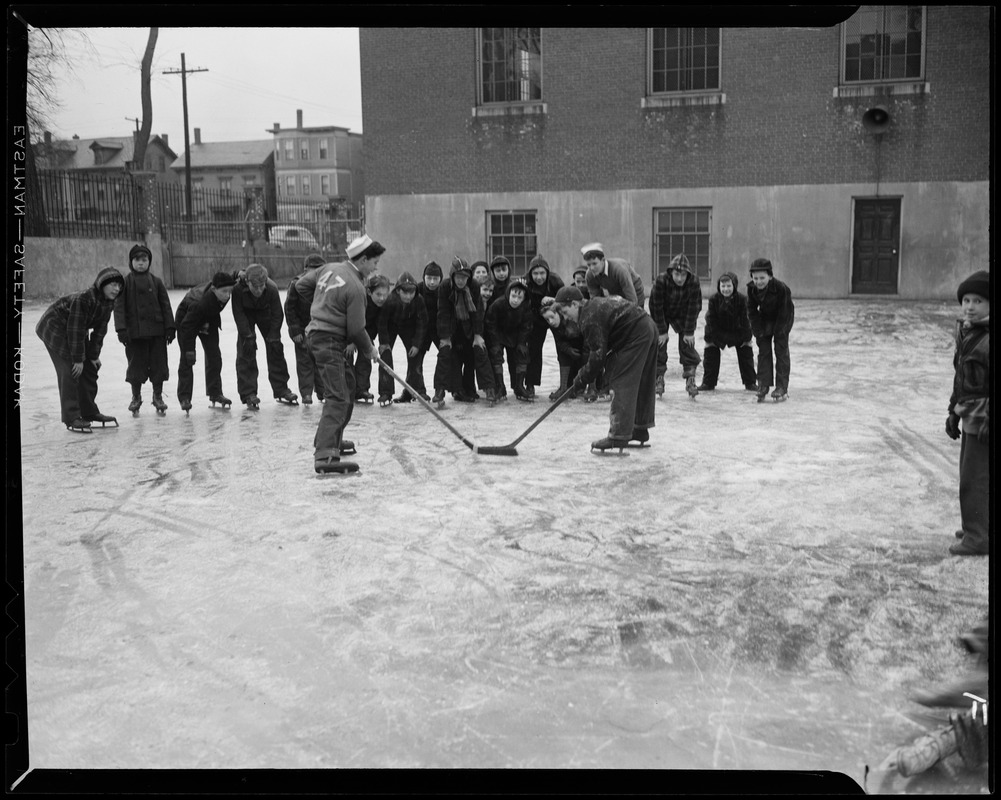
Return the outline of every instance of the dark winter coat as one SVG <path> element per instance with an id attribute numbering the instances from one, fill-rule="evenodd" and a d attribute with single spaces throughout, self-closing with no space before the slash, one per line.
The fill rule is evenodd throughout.
<path id="1" fill-rule="evenodd" d="M 507 291 L 504 295 L 495 299 L 488 307 L 485 318 L 485 337 L 488 347 L 491 362 L 495 365 L 502 363 L 505 349 L 515 349 L 523 362 L 527 362 L 529 337 L 533 328 L 533 312 L 527 296 L 517 308 L 512 308 L 510 304 L 511 289 L 516 286 L 525 289 L 524 285 L 520 282 L 509 284 Z"/>
<path id="2" fill-rule="evenodd" d="M 738 291 L 739 284 L 736 274 L 725 271 L 717 282 L 717 292 L 708 300 L 708 308 L 705 316 L 704 337 L 706 343 L 720 347 L 736 347 L 750 342 L 752 337 L 746 297 Z M 719 290 L 719 283 L 728 277 L 733 287 L 733 291 L 729 297 L 725 297 Z"/>
<path id="3" fill-rule="evenodd" d="M 368 334 L 370 339 L 374 342 L 379 332 L 380 319 L 385 307 L 385 302 L 382 306 L 378 306 L 372 299 L 371 295 L 366 292 L 365 323 L 365 329 Z"/>
<path id="4" fill-rule="evenodd" d="M 949 413 L 957 414 L 964 419 L 964 430 L 968 433 L 978 432 L 982 420 L 989 419 L 991 387 L 990 366 L 990 318 L 967 325 L 964 320 L 958 320 L 956 330 L 956 348 L 953 361 L 955 371 L 952 391 L 949 402 Z"/>
<path id="5" fill-rule="evenodd" d="M 621 296 L 635 303 L 642 308 L 645 301 L 645 292 L 642 280 L 630 263 L 623 259 L 609 258 L 604 260 L 604 267 L 600 273 L 594 275 L 589 269 L 586 275 L 586 281 L 590 297 L 595 298 L 615 296 Z"/>
<path id="6" fill-rule="evenodd" d="M 477 335 L 482 336 L 484 329 L 483 325 L 484 313 L 483 303 L 480 297 L 478 284 L 470 278 L 467 283 L 475 308 L 469 315 L 469 319 L 464 322 L 456 317 L 455 303 L 458 297 L 458 293 L 451 276 L 441 282 L 438 292 L 437 327 L 439 339 L 451 339 L 456 332 L 460 331 L 465 338 L 470 340 Z"/>
<path id="7" fill-rule="evenodd" d="M 314 272 L 316 268 L 310 268 L 290 280 L 284 305 L 284 312 L 290 338 L 306 334 L 305 330 L 310 321 L 310 309 L 314 295 L 305 291 L 301 293 L 298 288 L 299 280 L 308 274 Z"/>
<path id="8" fill-rule="evenodd" d="M 685 267 L 686 279 L 682 285 L 678 286 L 673 279 L 671 269 L 657 276 L 652 288 L 650 298 L 650 314 L 656 323 L 660 334 L 668 333 L 671 328 L 681 336 L 691 336 L 695 333 L 699 314 L 702 308 L 702 293 L 699 280 L 690 267 Z"/>
<path id="9" fill-rule="evenodd" d="M 212 328 L 221 329 L 221 311 L 229 300 L 221 302 L 213 291 L 211 281 L 205 285 L 194 287 L 187 292 L 179 305 L 175 315 L 178 345 L 183 352 L 193 351 L 198 333 Z"/>
<path id="10" fill-rule="evenodd" d="M 107 328 L 114 309 L 114 302 L 104 296 L 103 285 L 116 280 L 124 285 L 124 278 L 118 270 L 109 267 L 100 270 L 94 284 L 85 291 L 60 298 L 47 308 L 36 325 L 36 333 L 50 350 L 72 363 L 81 363 L 86 360 L 93 361 L 99 358 Z"/>
<path id="11" fill-rule="evenodd" d="M 755 338 L 772 336 L 776 334 L 787 334 L 792 330 L 794 319 L 794 306 L 789 287 L 775 278 L 771 278 L 763 290 L 758 290 L 752 281 L 747 284 L 748 310 L 750 325 Z"/>
<path id="12" fill-rule="evenodd" d="M 408 346 L 421 346 L 425 339 L 429 323 L 427 309 L 418 289 L 417 293 L 410 302 L 405 304 L 401 299 L 397 286 L 390 294 L 378 319 L 378 334 L 380 344 L 389 344 L 393 337 L 400 336 Z"/>
<path id="13" fill-rule="evenodd" d="M 608 353 L 617 350 L 627 343 L 627 333 L 638 319 L 646 315 L 646 311 L 625 298 L 618 296 L 591 298 L 581 306 L 577 326 L 588 354 L 588 361 L 579 371 L 576 380 L 585 385 L 594 381 L 603 369 Z M 571 337 L 575 334 L 571 327 L 566 333 Z"/>
<path id="14" fill-rule="evenodd" d="M 174 316 L 167 291 L 163 281 L 149 270 L 143 273 L 136 272 L 129 263 L 129 273 L 125 275 L 124 287 L 115 302 L 114 311 L 115 328 L 118 333 L 125 333 L 131 339 L 164 337 L 173 338 L 175 331 Z"/>
<path id="15" fill-rule="evenodd" d="M 533 316 L 533 324 L 536 328 L 549 326 L 542 314 L 542 303 L 544 298 L 549 297 L 555 298 L 556 292 L 565 285 L 563 280 L 557 275 L 553 274 L 545 260 L 534 261 L 525 279 L 527 286 L 527 300 L 531 305 Z M 544 283 L 538 285 L 530 275 L 531 269 L 542 266 L 546 271 L 546 279 Z"/>
<path id="16" fill-rule="evenodd" d="M 278 285 L 268 277 L 263 293 L 255 298 L 244 278 L 239 280 L 233 290 L 231 301 L 233 315 L 239 337 L 253 337 L 255 324 L 261 329 L 265 338 L 276 339 L 280 337 L 280 331 L 284 318 Z"/>
<path id="17" fill-rule="evenodd" d="M 428 323 L 421 348 L 425 350 L 429 350 L 432 343 L 437 347 L 440 340 L 438 333 L 437 323 L 438 309 L 438 289 L 430 290 L 422 281 L 418 286 L 418 291 L 417 298 L 422 299 L 428 318 Z"/>

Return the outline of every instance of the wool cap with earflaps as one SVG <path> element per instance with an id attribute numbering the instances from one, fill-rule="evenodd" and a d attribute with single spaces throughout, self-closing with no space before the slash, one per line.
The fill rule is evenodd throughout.
<path id="1" fill-rule="evenodd" d="M 234 286 L 236 283 L 236 278 L 231 272 L 219 271 L 212 277 L 211 284 L 213 288 L 222 288 Z"/>
<path id="2" fill-rule="evenodd" d="M 472 274 L 472 269 L 466 260 L 456 256 L 453 259 L 451 263 L 451 272 L 453 275 L 460 272 L 464 273 L 471 278 Z"/>
<path id="3" fill-rule="evenodd" d="M 150 249 L 145 245 L 140 243 L 133 246 L 129 253 L 129 264 L 138 255 L 141 253 L 145 253 L 148 259 L 152 262 L 152 254 Z"/>
<path id="4" fill-rule="evenodd" d="M 573 286 L 562 286 L 557 292 L 555 298 L 555 303 L 568 304 L 574 301 L 583 301 L 583 296 L 580 290 Z"/>
<path id="5" fill-rule="evenodd" d="M 471 269 L 475 270 L 476 266 L 482 266 L 489 269 L 489 264 L 484 260 L 476 260 L 470 264 Z"/>
<path id="6" fill-rule="evenodd" d="M 682 254 L 674 256 L 669 264 L 668 270 L 672 270 L 679 269 L 688 272 L 692 272 L 691 267 L 686 255 Z"/>
<path id="7" fill-rule="evenodd" d="M 417 287 L 417 284 L 412 274 L 407 271 L 403 271 L 397 280 L 395 287 L 397 290 L 404 289 L 411 289 L 416 291 Z"/>
<path id="8" fill-rule="evenodd" d="M 502 265 L 507 266 L 510 270 L 510 262 L 508 258 L 502 255 L 494 256 L 489 265 L 490 269 L 492 270 L 497 267 Z"/>
<path id="9" fill-rule="evenodd" d="M 604 249 L 602 244 L 598 242 L 594 242 L 584 245 L 581 249 L 581 253 L 586 260 L 590 255 L 595 255 L 598 257 L 604 257 Z"/>
<path id="10" fill-rule="evenodd" d="M 759 258 L 753 261 L 750 266 L 749 271 L 751 273 L 758 271 L 765 271 L 769 276 L 773 276 L 772 264 L 769 259 Z"/>
<path id="11" fill-rule="evenodd" d="M 305 257 L 303 264 L 303 269 L 309 269 L 321 266 L 327 262 L 320 253 L 311 253 Z"/>
<path id="12" fill-rule="evenodd" d="M 550 268 L 548 263 L 545 258 L 540 255 L 535 255 L 531 260 L 529 267 L 530 271 L 537 267 L 543 267 L 548 271 Z"/>
<path id="13" fill-rule="evenodd" d="M 587 266 L 580 266 L 572 272 L 572 277 L 576 277 L 579 274 L 586 276 L 587 270 Z"/>
<path id="14" fill-rule="evenodd" d="M 957 293 L 960 304 L 966 294 L 976 294 L 988 300 L 990 299 L 990 273 L 986 271 L 977 271 L 970 276 L 959 285 Z"/>

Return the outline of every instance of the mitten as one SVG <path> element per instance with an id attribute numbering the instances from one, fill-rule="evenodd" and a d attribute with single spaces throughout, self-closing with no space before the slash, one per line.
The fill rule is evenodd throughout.
<path id="1" fill-rule="evenodd" d="M 172 344 L 175 339 L 176 335 L 176 331 L 169 331 L 166 335 L 166 342 L 168 345 Z"/>
<path id="2" fill-rule="evenodd" d="M 959 427 L 960 418 L 957 414 L 950 413 L 945 424 L 945 429 L 947 434 L 951 439 L 955 440 L 959 439 L 961 434 Z"/>
<path id="3" fill-rule="evenodd" d="M 119 330 L 117 333 L 118 340 L 124 345 L 128 345 L 130 338 L 126 330 Z"/>
<path id="4" fill-rule="evenodd" d="M 977 768 L 987 761 L 988 753 L 988 728 L 985 720 L 980 717 L 975 717 L 968 711 L 950 714 L 950 721 L 956 736 L 957 748 L 965 766 L 971 769 Z"/>

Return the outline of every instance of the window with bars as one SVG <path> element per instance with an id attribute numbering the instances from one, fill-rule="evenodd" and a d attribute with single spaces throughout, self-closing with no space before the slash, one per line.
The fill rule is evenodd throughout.
<path id="1" fill-rule="evenodd" d="M 541 28 L 482 28 L 480 32 L 480 85 L 481 103 L 504 103 L 538 101 L 542 99 L 541 73 L 542 67 Z"/>
<path id="2" fill-rule="evenodd" d="M 500 255 L 505 256 L 510 262 L 512 275 L 527 275 L 529 262 L 537 253 L 536 211 L 487 211 L 487 262 Z"/>
<path id="3" fill-rule="evenodd" d="M 872 81 L 921 80 L 924 74 L 923 52 L 925 17 L 924 6 L 862 6 L 852 17 L 842 24 L 843 52 L 843 82 L 848 83 Z"/>
<path id="4" fill-rule="evenodd" d="M 650 83 L 651 93 L 707 91 L 720 89 L 720 28 L 652 28 L 650 32 Z"/>
<path id="5" fill-rule="evenodd" d="M 665 272 L 674 256 L 684 254 L 700 280 L 710 280 L 711 208 L 710 207 L 654 209 L 655 251 L 655 275 Z"/>

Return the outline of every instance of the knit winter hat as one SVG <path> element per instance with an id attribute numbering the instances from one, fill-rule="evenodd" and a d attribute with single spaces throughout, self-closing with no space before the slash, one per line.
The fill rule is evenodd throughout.
<path id="1" fill-rule="evenodd" d="M 578 274 L 586 276 L 587 272 L 587 266 L 582 266 L 575 269 L 571 276 L 575 278 Z"/>
<path id="2" fill-rule="evenodd" d="M 692 271 L 689 261 L 683 253 L 673 257 L 669 264 L 668 271 L 677 269 L 691 273 Z"/>
<path id="3" fill-rule="evenodd" d="M 152 262 L 152 254 L 150 249 L 143 244 L 136 244 L 131 249 L 129 253 L 129 264 L 131 265 L 132 260 L 140 253 L 145 253 L 150 262 Z"/>
<path id="4" fill-rule="evenodd" d="M 976 294 L 988 300 L 990 299 L 990 276 L 989 272 L 981 270 L 974 273 L 961 283 L 958 288 L 957 294 L 960 304 L 966 294 Z"/>
<path id="5" fill-rule="evenodd" d="M 231 272 L 219 271 L 213 277 L 211 281 L 211 286 L 214 288 L 222 288 L 234 286 L 236 283 L 236 278 Z"/>
<path id="6" fill-rule="evenodd" d="M 415 279 L 408 271 L 404 271 L 398 278 L 395 286 L 396 290 L 405 289 L 410 289 L 416 291 L 417 287 Z"/>
<path id="7" fill-rule="evenodd" d="M 548 262 L 540 255 L 536 255 L 531 261 L 529 267 L 529 271 L 537 267 L 542 267 L 549 271 L 550 269 Z"/>
<path id="8" fill-rule="evenodd" d="M 490 267 L 491 271 L 498 266 L 502 265 L 507 266 L 510 270 L 510 262 L 504 255 L 499 255 L 494 257 L 490 263 Z"/>
<path id="9" fill-rule="evenodd" d="M 107 284 L 113 282 L 119 283 L 120 287 L 124 289 L 125 281 L 121 272 L 113 267 L 107 267 L 100 270 L 94 283 L 99 291 Z"/>
<path id="10" fill-rule="evenodd" d="M 583 301 L 583 296 L 579 289 L 574 286 L 562 286 L 557 292 L 555 298 L 555 302 L 561 304 L 568 304 L 574 301 Z"/>
<path id="11" fill-rule="evenodd" d="M 432 276 L 443 277 L 443 272 L 441 267 L 433 260 L 426 264 L 423 271 L 423 275 L 426 276 L 430 275 Z"/>
<path id="12" fill-rule="evenodd" d="M 753 273 L 757 271 L 766 271 L 769 276 L 773 275 L 772 265 L 769 259 L 759 258 L 753 261 L 750 266 L 749 272 Z"/>
<path id="13" fill-rule="evenodd" d="M 489 270 L 489 264 L 484 260 L 478 260 L 470 263 L 470 267 L 473 271 L 478 266 L 483 266 Z"/>
<path id="14" fill-rule="evenodd" d="M 321 266 L 326 263 L 326 262 L 322 255 L 318 253 L 311 253 L 305 257 L 303 264 L 303 269 L 312 269 Z"/>

